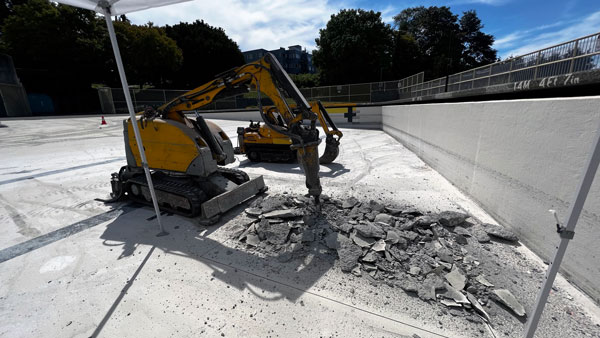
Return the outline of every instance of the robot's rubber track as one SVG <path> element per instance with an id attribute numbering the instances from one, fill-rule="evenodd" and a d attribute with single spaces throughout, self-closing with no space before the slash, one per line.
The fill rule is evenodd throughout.
<path id="1" fill-rule="evenodd" d="M 245 172 L 240 170 L 222 167 L 218 167 L 218 171 L 221 175 L 239 185 L 240 184 L 244 183 L 249 181 L 249 176 Z"/>
<path id="2" fill-rule="evenodd" d="M 189 217 L 200 216 L 202 203 L 207 200 L 206 195 L 202 189 L 192 184 L 187 184 L 183 182 L 179 182 L 167 179 L 169 176 L 153 175 L 152 179 L 159 203 L 159 207 L 161 210 Z M 128 180 L 127 182 L 129 187 L 127 192 L 130 198 L 135 201 L 152 206 L 152 202 L 147 200 L 142 196 L 136 196 L 131 191 L 131 184 L 137 184 L 144 187 L 148 187 L 147 181 L 145 175 L 139 175 Z M 166 194 L 185 198 L 189 202 L 189 207 L 183 206 L 174 206 L 163 202 L 166 200 L 170 200 Z"/>

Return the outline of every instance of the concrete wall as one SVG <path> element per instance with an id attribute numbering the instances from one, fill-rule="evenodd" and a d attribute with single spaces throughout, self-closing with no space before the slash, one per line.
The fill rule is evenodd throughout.
<path id="1" fill-rule="evenodd" d="M 349 128 L 372 129 L 381 129 L 382 124 L 381 109 L 380 107 L 363 107 L 355 109 L 356 116 L 353 117 L 353 122 L 348 122 L 348 120 L 343 113 L 332 110 L 329 114 L 335 124 L 339 128 Z M 244 111 L 246 112 L 202 113 L 200 114 L 206 119 L 238 120 L 243 121 L 247 121 L 251 120 L 255 121 L 263 121 L 258 111 Z"/>
<path id="2" fill-rule="evenodd" d="M 553 219 L 547 209 L 557 209 L 562 220 L 566 218 L 567 208 L 573 199 L 600 123 L 600 96 L 593 97 L 541 99 L 390 106 L 382 108 L 383 130 L 401 142 L 454 184 L 473 198 L 502 224 L 514 230 L 528 247 L 547 260 L 551 258 L 559 241 Z M 599 303 L 600 301 L 600 174 L 597 174 L 563 264 L 563 273 Z"/>

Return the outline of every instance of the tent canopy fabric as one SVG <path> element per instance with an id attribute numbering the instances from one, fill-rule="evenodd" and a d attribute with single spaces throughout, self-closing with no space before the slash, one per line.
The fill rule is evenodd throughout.
<path id="1" fill-rule="evenodd" d="M 164 6 L 182 2 L 192 1 L 190 0 L 55 0 L 56 2 L 77 7 L 95 11 L 104 14 L 104 7 L 110 7 L 110 14 L 114 16 L 152 8 Z"/>

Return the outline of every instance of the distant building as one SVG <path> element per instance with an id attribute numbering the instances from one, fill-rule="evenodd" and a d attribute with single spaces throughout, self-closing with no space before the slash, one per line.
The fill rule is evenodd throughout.
<path id="1" fill-rule="evenodd" d="M 316 70 L 312 63 L 312 55 L 301 48 L 300 44 L 293 46 L 289 46 L 287 50 L 282 47 L 278 49 L 269 51 L 262 49 L 257 49 L 244 52 L 243 53 L 246 63 L 255 61 L 263 57 L 268 52 L 272 53 L 278 60 L 284 69 L 290 74 L 315 73 Z"/>

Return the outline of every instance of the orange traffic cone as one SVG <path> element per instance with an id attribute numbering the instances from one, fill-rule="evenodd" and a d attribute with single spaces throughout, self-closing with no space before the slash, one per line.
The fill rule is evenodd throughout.
<path id="1" fill-rule="evenodd" d="M 101 125 L 107 125 L 107 121 L 106 123 L 104 116 L 102 116 Z"/>

